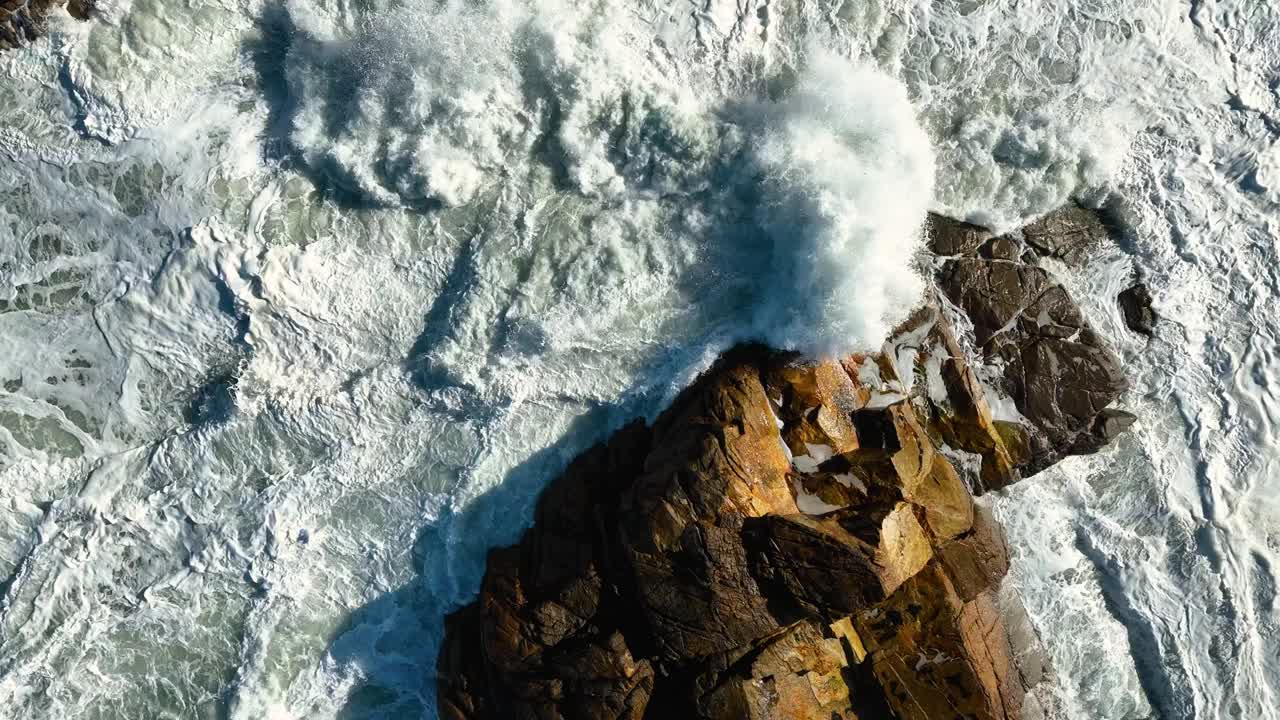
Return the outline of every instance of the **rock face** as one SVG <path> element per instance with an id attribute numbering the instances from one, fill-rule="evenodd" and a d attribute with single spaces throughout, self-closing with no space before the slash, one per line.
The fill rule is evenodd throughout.
<path id="1" fill-rule="evenodd" d="M 1108 237 L 1109 233 L 1106 223 L 1100 214 L 1095 211 L 1075 206 L 1068 206 L 1052 213 L 1038 221 L 1024 227 L 1021 231 L 1024 241 L 1041 257 L 1052 257 L 1076 266 L 1082 264 L 1089 253 Z"/>
<path id="2" fill-rule="evenodd" d="M 1000 532 L 931 435 L 944 436 L 942 426 L 916 410 L 929 391 L 914 392 L 889 354 L 811 364 L 754 347 L 732 352 L 687 391 L 650 427 L 634 423 L 576 461 L 541 497 L 532 528 L 517 547 L 492 551 L 479 600 L 451 617 L 440 661 L 439 707 L 443 718 L 844 718 L 1019 718 L 1025 684 L 996 603 L 1009 556 Z M 951 371 L 958 396 L 947 400 L 949 433 L 977 438 L 993 454 L 1003 443 L 996 429 L 974 425 L 987 415 L 961 361 Z M 906 332 L 920 348 L 936 330 L 937 315 L 922 311 Z"/>
<path id="3" fill-rule="evenodd" d="M 1125 375 L 1109 345 L 1090 327 L 1065 289 L 1035 259 L 1043 254 L 1077 264 L 1106 234 L 1104 223 L 1088 210 L 1070 207 L 1023 229 L 1022 238 L 1032 251 L 1015 260 L 982 251 L 1001 242 L 1001 238 L 991 238 L 984 244 L 969 250 L 971 230 L 958 228 L 954 221 L 933 221 L 931 245 L 938 255 L 951 254 L 939 268 L 938 285 L 943 295 L 972 321 L 974 340 L 987 363 L 1001 368 L 1000 391 L 1014 402 L 1017 410 L 1036 431 L 1030 434 L 1030 457 L 1023 471 L 1028 475 L 1051 465 L 1063 456 L 1096 450 L 1096 428 L 1104 411 L 1127 387 Z"/>
<path id="4" fill-rule="evenodd" d="M 1049 671 L 1021 604 L 1002 586 L 1010 554 L 999 526 L 973 495 L 1005 486 L 1066 454 L 1094 452 L 1132 422 L 1132 416 L 1106 407 L 1125 385 L 1115 360 L 1059 284 L 1034 261 L 1049 239 L 993 235 L 973 226 L 936 219 L 932 241 L 940 255 L 940 292 L 973 323 L 973 341 L 990 365 L 972 366 L 949 307 L 933 298 L 904 323 L 878 353 L 814 362 L 752 346 L 730 351 L 650 426 L 636 421 L 576 460 L 541 496 L 531 528 L 515 547 L 492 550 L 478 600 L 449 616 L 438 666 L 438 708 L 444 720 L 535 719 L 869 720 L 873 718 L 1004 720 L 1021 718 L 1029 689 Z M 999 419 L 981 372 L 996 377 L 1021 418 Z"/>
<path id="5" fill-rule="evenodd" d="M 21 47 L 45 33 L 49 16 L 58 8 L 65 6 L 69 14 L 79 20 L 87 20 L 94 9 L 95 0 L 0 0 L 0 51 Z"/>
<path id="6" fill-rule="evenodd" d="M 1126 324 L 1130 330 L 1149 337 L 1153 335 L 1157 318 L 1156 314 L 1153 308 L 1153 298 L 1145 283 L 1138 281 L 1118 295 L 1117 299 L 1122 311 Z"/>

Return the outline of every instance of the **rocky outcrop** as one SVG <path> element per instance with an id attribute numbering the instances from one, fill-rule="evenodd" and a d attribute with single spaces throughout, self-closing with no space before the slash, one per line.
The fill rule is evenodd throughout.
<path id="1" fill-rule="evenodd" d="M 1068 206 L 1052 213 L 1041 219 L 1022 228 L 1021 233 L 1023 240 L 1041 257 L 1050 257 L 1061 260 L 1069 265 L 1080 266 L 1087 258 L 1089 253 L 1107 239 L 1110 234 L 1107 224 L 1099 212 L 1076 206 Z"/>
<path id="2" fill-rule="evenodd" d="M 959 358 L 950 372 L 955 393 L 929 406 L 926 372 L 903 381 L 902 359 L 925 368 L 940 315 L 923 310 L 900 334 L 915 354 L 895 345 L 879 355 L 813 364 L 753 347 L 733 352 L 689 389 L 651 426 L 633 424 L 575 462 L 541 497 L 532 528 L 517 547 L 492 551 L 479 600 L 451 617 L 440 663 L 439 705 L 443 718 L 881 718 L 1018 718 L 1025 684 L 998 610 L 999 585 L 1008 567 L 1008 553 L 998 527 L 979 506 L 948 456 L 943 435 L 987 438 L 969 444 L 1004 448 L 998 430 L 969 426 L 988 416 L 980 390 Z"/>
<path id="3" fill-rule="evenodd" d="M 973 324 L 973 339 L 987 364 L 999 368 L 998 390 L 1013 401 L 1018 412 L 1031 427 L 1029 453 L 1023 474 L 1035 473 L 1069 454 L 1080 454 L 1098 446 L 1117 425 L 1102 415 L 1127 387 L 1124 372 L 1107 342 L 1092 329 L 1069 294 L 1037 260 L 1042 254 L 1078 264 L 1107 235 L 1105 225 L 1093 212 L 1073 207 L 1051 215 L 1007 238 L 990 238 L 971 250 L 973 230 L 949 220 L 933 220 L 930 239 L 931 247 L 943 257 L 938 273 L 938 288 Z M 995 245 L 1025 243 L 1031 252 L 990 252 Z"/>
<path id="4" fill-rule="evenodd" d="M 540 497 L 532 527 L 515 547 L 492 550 L 478 600 L 449 616 L 438 666 L 438 708 L 445 720 L 564 718 L 638 720 L 645 718 L 868 720 L 872 718 L 999 720 L 1022 718 L 1028 690 L 1049 671 L 1030 620 L 1003 583 L 1010 553 L 998 524 L 973 496 L 1005 486 L 1066 454 L 1094 452 L 1126 427 L 1133 416 L 1106 407 L 1125 385 L 1113 356 L 1037 258 L 1050 241 L 1018 234 L 997 237 L 975 226 L 937 219 L 931 241 L 940 254 L 939 289 L 877 352 L 815 362 L 753 346 L 732 350 L 690 387 L 651 426 L 636 421 L 576 460 Z M 984 363 L 972 365 L 969 346 L 976 346 Z"/>
<path id="5" fill-rule="evenodd" d="M 1157 319 L 1153 306 L 1153 298 L 1147 285 L 1138 279 L 1132 286 L 1119 293 L 1117 300 L 1121 308 L 1127 327 L 1134 332 L 1149 337 L 1153 336 Z"/>
<path id="6" fill-rule="evenodd" d="M 0 0 L 0 51 L 21 47 L 46 33 L 48 18 L 57 8 L 64 7 L 71 16 L 80 20 L 87 20 L 94 10 L 95 0 Z"/>

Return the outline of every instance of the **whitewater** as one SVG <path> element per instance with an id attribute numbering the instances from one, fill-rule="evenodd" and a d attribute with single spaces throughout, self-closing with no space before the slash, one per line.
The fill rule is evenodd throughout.
<path id="1" fill-rule="evenodd" d="M 0 718 L 435 718 L 434 666 L 445 614 L 475 595 L 488 548 L 514 541 L 530 520 L 533 498 L 569 459 L 632 417 L 652 415 L 727 346 L 749 339 L 819 355 L 876 347 L 924 290 L 916 258 L 928 209 L 1008 231 L 1071 200 L 1102 208 L 1119 231 L 1083 271 L 1054 266 L 1097 329 L 1117 347 L 1134 385 L 1120 403 L 1141 421 L 1102 455 L 1072 459 L 991 499 L 1014 550 L 1012 575 L 1055 665 L 1050 689 L 1064 718 L 1280 718 L 1275 562 L 1280 558 L 1280 7 L 1254 0 L 711 0 L 677 4 L 632 0 L 188 0 L 105 0 L 91 23 L 56 16 L 49 36 L 0 60 Z M 1127 331 L 1113 298 L 1139 274 L 1151 288 L 1160 320 L 1152 341 Z"/>

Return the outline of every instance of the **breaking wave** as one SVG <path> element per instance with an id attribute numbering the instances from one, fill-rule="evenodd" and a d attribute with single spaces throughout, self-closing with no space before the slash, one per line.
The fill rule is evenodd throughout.
<path id="1" fill-rule="evenodd" d="M 711 273 L 749 272 L 758 311 L 745 313 L 741 339 L 762 339 L 780 347 L 827 353 L 876 347 L 919 298 L 923 286 L 911 264 L 920 246 L 922 219 L 933 198 L 933 155 L 903 84 L 879 71 L 814 47 L 795 86 L 774 103 L 707 94 L 665 76 L 614 3 L 522 3 L 500 0 L 479 5 L 450 3 L 395 8 L 341 21 L 319 18 L 291 5 L 293 36 L 286 60 L 291 109 L 287 139 L 307 169 L 340 192 L 366 202 L 428 208 L 465 205 L 484 189 L 519 187 L 535 195 L 552 193 L 536 185 L 541 174 L 557 189 L 574 191 L 640 233 L 686 233 L 691 244 L 726 243 L 725 254 L 757 254 L 757 259 L 704 268 Z M 683 227 L 671 216 L 702 216 Z"/>
<path id="2" fill-rule="evenodd" d="M 1173 0 L 795 0 L 712 0 L 689 7 L 649 1 L 312 0 L 168 3 L 156 0 L 103 0 L 95 23 L 54 18 L 54 35 L 25 52 L 0 55 L 0 333 L 10 348 L 0 361 L 0 716 L 29 718 L 164 717 L 431 717 L 434 664 L 442 614 L 474 595 L 488 548 L 516 538 L 539 488 L 576 453 L 635 415 L 651 414 L 724 347 L 747 338 L 817 353 L 874 347 L 922 290 L 912 264 L 926 207 L 1003 229 L 1077 198 L 1108 203 L 1131 232 L 1073 295 L 1104 300 L 1084 309 L 1135 369 L 1137 429 L 1110 454 L 1069 464 L 997 501 L 1017 555 L 1012 576 L 1046 638 L 1069 717 L 1274 717 L 1275 611 L 1275 434 L 1274 219 L 1276 215 L 1276 10 L 1248 0 L 1187 4 Z M 1136 266 L 1148 275 L 1165 323 L 1152 347 L 1128 337 L 1109 299 Z"/>

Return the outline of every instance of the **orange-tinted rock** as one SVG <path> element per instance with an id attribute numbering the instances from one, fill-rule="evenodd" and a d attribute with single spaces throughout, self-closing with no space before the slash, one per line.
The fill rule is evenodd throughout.
<path id="1" fill-rule="evenodd" d="M 857 438 L 849 415 L 866 403 L 866 397 L 858 392 L 848 374 L 837 362 L 828 360 L 815 363 L 794 362 L 782 364 L 771 371 L 766 379 L 768 390 L 778 402 L 780 414 L 789 418 L 783 429 L 783 438 L 793 455 L 803 456 L 812 454 L 812 446 L 822 446 L 832 455 L 851 451 L 857 448 Z"/>
<path id="2" fill-rule="evenodd" d="M 492 718 L 628 718 L 659 717 L 845 720 L 913 716 L 897 695 L 905 688 L 920 694 L 941 676 L 916 659 L 946 653 L 947 683 L 935 687 L 926 707 L 942 708 L 947 698 L 977 719 L 998 718 L 1020 697 L 1022 677 L 1009 669 L 999 619 L 987 605 L 1008 565 L 1003 544 L 989 517 L 977 511 L 964 484 L 909 401 L 892 390 L 903 382 L 885 357 L 808 365 L 757 350 L 735 352 L 692 385 L 650 428 L 636 423 L 578 460 L 543 494 L 531 529 L 516 547 L 492 551 L 479 600 L 450 617 L 440 658 L 439 709 L 448 720 Z M 803 461 L 788 450 L 787 434 L 809 454 Z"/>
<path id="3" fill-rule="evenodd" d="M 0 0 L 0 51 L 22 47 L 46 33 L 49 19 L 59 8 L 64 7 L 71 16 L 79 20 L 87 20 L 96 6 L 92 0 Z"/>
<path id="4" fill-rule="evenodd" d="M 943 545 L 938 552 L 939 563 L 952 583 L 961 599 L 967 602 L 984 591 L 998 586 L 1009 570 L 1009 554 L 1003 533 L 987 509 L 979 507 L 975 513 L 973 527 L 970 532 Z"/>
<path id="5" fill-rule="evenodd" d="M 879 606 L 857 616 L 856 624 L 861 636 L 867 641 L 871 666 L 885 693 L 885 697 L 895 717 L 912 720 L 937 720 L 941 718 L 989 718 L 1015 720 L 1020 717 L 1023 688 L 989 590 L 969 602 L 963 601 L 940 566 L 932 563 Z"/>

